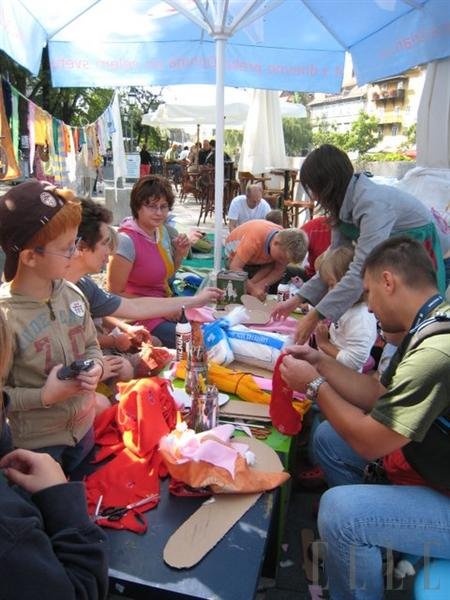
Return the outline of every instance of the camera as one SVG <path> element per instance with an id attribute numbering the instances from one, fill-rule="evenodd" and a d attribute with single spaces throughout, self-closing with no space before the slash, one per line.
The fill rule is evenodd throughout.
<path id="1" fill-rule="evenodd" d="M 91 369 L 94 365 L 94 361 L 91 359 L 87 360 L 76 360 L 72 362 L 69 366 L 62 367 L 57 373 L 57 377 L 61 380 L 65 380 L 74 379 L 77 375 L 83 371 L 87 371 Z"/>

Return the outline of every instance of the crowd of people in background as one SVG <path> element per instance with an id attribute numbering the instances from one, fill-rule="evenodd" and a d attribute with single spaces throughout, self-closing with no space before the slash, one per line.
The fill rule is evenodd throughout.
<path id="1" fill-rule="evenodd" d="M 301 307 L 305 312 L 294 332 L 295 344 L 287 347 L 280 369 L 285 385 L 312 400 L 314 419 L 309 441 L 310 466 L 317 470 L 330 489 L 321 498 L 318 520 L 332 599 L 377 599 L 383 596 L 382 549 L 424 555 L 428 543 L 434 556 L 450 559 L 450 431 L 450 331 L 432 325 L 450 321 L 450 306 L 444 296 L 447 287 L 442 244 L 429 209 L 414 196 L 389 186 L 379 185 L 355 170 L 345 151 L 324 144 L 307 155 L 300 172 L 300 183 L 320 214 L 298 227 L 283 227 L 283 213 L 266 202 L 262 187 L 251 184 L 230 202 L 224 251 L 228 270 L 248 272 L 247 292 L 264 301 L 294 265 L 303 279 L 298 292 L 273 310 L 272 319 L 282 320 Z M 140 150 L 141 176 L 130 193 L 130 215 L 115 230 L 111 214 L 102 204 L 33 179 L 13 187 L 0 198 L 0 244 L 5 254 L 4 282 L 0 289 L 0 375 L 4 380 L 0 446 L 0 525 L 6 533 L 0 543 L 5 558 L 4 597 L 34 598 L 31 590 L 39 581 L 51 597 L 73 596 L 77 587 L 89 598 L 107 597 L 107 560 L 103 532 L 89 519 L 81 482 L 66 482 L 94 448 L 94 418 L 111 405 L 98 383 L 135 377 L 131 350 L 149 342 L 175 349 L 175 327 L 182 306 L 202 306 L 222 298 L 221 290 L 209 286 L 193 297 L 177 297 L 172 279 L 190 251 L 194 238 L 167 225 L 176 197 L 170 179 L 151 173 L 151 156 L 144 144 Z M 164 156 L 175 177 L 182 161 L 186 168 L 215 164 L 215 141 L 205 140 L 190 147 L 173 143 Z M 389 338 L 395 353 L 375 377 L 372 349 L 381 332 Z M 76 360 L 83 364 L 75 378 L 61 379 L 61 369 Z M 106 269 L 105 289 L 89 277 Z M 22 577 L 24 560 L 34 577 Z M 376 461 L 378 480 L 370 479 Z"/>

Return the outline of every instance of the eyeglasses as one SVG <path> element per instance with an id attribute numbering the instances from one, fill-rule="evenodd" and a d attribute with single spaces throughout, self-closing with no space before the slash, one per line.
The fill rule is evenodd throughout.
<path id="1" fill-rule="evenodd" d="M 34 248 L 34 251 L 42 255 L 46 254 L 63 257 L 63 258 L 70 259 L 72 258 L 78 249 L 79 244 L 82 238 L 78 237 L 75 241 L 74 245 L 68 248 L 67 253 L 63 254 L 63 253 L 54 252 L 50 251 L 43 247 L 38 247 Z"/>
<path id="2" fill-rule="evenodd" d="M 170 210 L 168 209 L 170 209 L 168 204 L 157 205 L 153 204 L 144 204 L 145 207 L 151 212 L 157 213 L 158 212 L 165 212 Z"/>

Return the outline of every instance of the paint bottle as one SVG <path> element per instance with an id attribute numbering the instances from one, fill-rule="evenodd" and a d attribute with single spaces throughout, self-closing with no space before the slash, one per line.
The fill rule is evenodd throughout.
<path id="1" fill-rule="evenodd" d="M 290 293 L 289 278 L 285 275 L 279 284 L 277 288 L 277 302 L 283 302 L 289 299 L 290 295 Z"/>
<path id="2" fill-rule="evenodd" d="M 175 330 L 176 344 L 176 360 L 180 361 L 187 358 L 188 353 L 192 338 L 192 329 L 191 325 L 187 319 L 185 312 L 185 308 L 183 305 L 182 309 L 182 313 L 179 321 L 177 322 Z"/>

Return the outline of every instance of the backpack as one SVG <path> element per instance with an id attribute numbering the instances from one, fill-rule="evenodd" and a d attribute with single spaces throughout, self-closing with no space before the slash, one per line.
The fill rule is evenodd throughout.
<path id="1" fill-rule="evenodd" d="M 411 467 L 427 482 L 434 487 L 445 490 L 450 490 L 450 408 L 436 419 L 431 426 L 422 442 L 412 441 L 402 448 L 403 455 Z M 450 316 L 443 314 L 437 314 L 426 320 L 420 325 L 407 344 L 404 353 L 419 346 L 423 340 L 432 336 L 445 333 L 450 334 Z"/>

